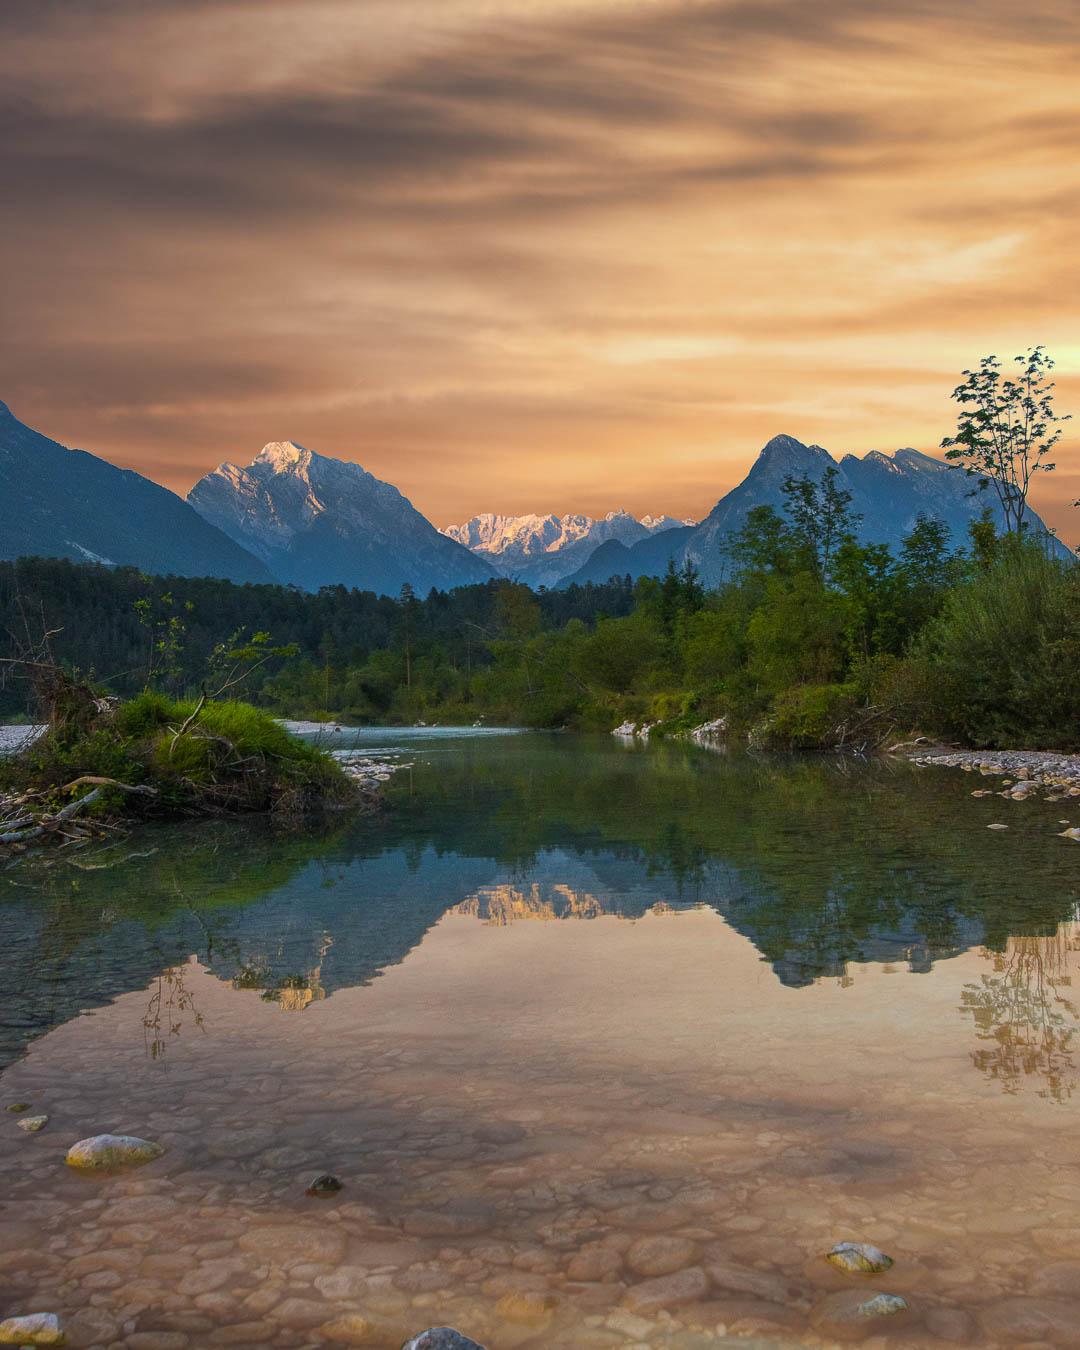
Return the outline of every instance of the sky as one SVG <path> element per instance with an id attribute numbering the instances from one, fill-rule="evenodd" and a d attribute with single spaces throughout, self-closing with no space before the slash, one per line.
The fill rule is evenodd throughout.
<path id="1" fill-rule="evenodd" d="M 1042 342 L 1057 360 L 1058 406 L 1079 416 L 1034 500 L 1070 543 L 1080 541 L 1080 346 L 1080 156 L 1080 8 L 1071 0 L 813 0 L 154 0 L 3 0 L 0 16 L 0 292 L 0 396 L 24 422 L 182 491 L 224 458 L 247 464 L 266 441 L 289 439 L 362 465 L 394 483 L 440 526 L 480 512 L 635 510 L 701 516 L 741 478 L 766 439 L 783 432 L 839 453 L 936 447 L 956 424 L 949 396 L 965 367 Z"/>

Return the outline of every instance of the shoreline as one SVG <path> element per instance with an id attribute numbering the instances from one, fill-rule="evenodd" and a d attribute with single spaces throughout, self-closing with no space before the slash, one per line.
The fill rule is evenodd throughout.
<path id="1" fill-rule="evenodd" d="M 1080 799 L 1080 754 L 1027 750 L 992 751 L 982 750 L 963 750 L 942 746 L 897 746 L 890 753 L 899 754 L 920 768 L 952 768 L 990 778 L 1000 779 L 1004 790 L 996 794 L 1011 800 L 1023 800 L 1034 795 L 1040 788 L 1049 793 L 1042 800 L 1049 802 Z M 991 795 L 994 790 L 988 789 L 977 795 Z"/>

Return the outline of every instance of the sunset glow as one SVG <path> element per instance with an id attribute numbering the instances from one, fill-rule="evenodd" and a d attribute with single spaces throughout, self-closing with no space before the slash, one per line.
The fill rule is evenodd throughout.
<path id="1" fill-rule="evenodd" d="M 0 397 L 32 425 L 182 491 L 224 458 L 246 463 L 265 442 L 291 438 L 391 480 L 440 526 L 481 512 L 634 510 L 700 516 L 740 478 L 763 442 L 780 431 L 840 452 L 935 447 L 956 421 L 948 396 L 965 366 L 1042 342 L 1057 359 L 1060 410 L 1080 414 L 1077 93 L 1080 16 L 1074 4 L 768 0 L 363 0 L 119 0 L 103 6 L 6 0 L 0 20 L 4 120 L 2 246 L 5 306 Z M 1080 459 L 1073 430 L 1033 501 L 1069 543 L 1079 540 Z"/>

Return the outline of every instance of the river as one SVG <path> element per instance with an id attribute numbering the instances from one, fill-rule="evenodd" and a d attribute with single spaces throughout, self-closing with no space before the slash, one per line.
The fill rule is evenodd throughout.
<path id="1" fill-rule="evenodd" d="M 1080 1172 L 1076 1147 L 1080 854 L 1059 823 L 1080 805 L 971 797 L 972 777 L 895 763 L 763 758 L 582 735 L 365 732 L 360 748 L 402 765 L 387 783 L 384 814 L 283 826 L 259 819 L 150 828 L 105 851 L 12 864 L 0 873 L 0 1098 L 50 1116 L 38 1134 L 0 1112 L 0 1316 L 48 1310 L 63 1315 L 70 1346 L 149 1350 L 224 1345 L 396 1347 L 426 1326 L 452 1324 L 487 1347 L 804 1346 L 869 1337 L 875 1345 L 1080 1345 Z M 166 1155 L 134 1172 L 91 1181 L 63 1166 L 69 1144 L 107 1130 L 160 1141 Z M 840 1240 L 874 1242 L 896 1262 L 880 1276 L 845 1276 L 822 1258 Z M 894 1317 L 843 1320 L 853 1290 L 899 1294 L 910 1307 Z M 344 1183 L 330 1199 L 307 1196 L 310 1178 L 328 1170 Z"/>

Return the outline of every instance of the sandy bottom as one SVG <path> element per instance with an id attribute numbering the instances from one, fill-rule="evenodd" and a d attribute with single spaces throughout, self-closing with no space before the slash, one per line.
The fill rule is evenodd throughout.
<path id="1" fill-rule="evenodd" d="M 23 1134 L 14 1115 L 0 1116 L 0 1313 L 61 1312 L 71 1346 L 161 1350 L 223 1345 L 396 1347 L 425 1326 L 451 1323 L 490 1348 L 833 1344 L 849 1335 L 875 1345 L 1080 1345 L 1080 1178 L 1070 1050 L 1076 935 L 1018 940 L 1003 958 L 974 950 L 918 976 L 890 967 L 853 967 L 844 980 L 786 989 L 748 943 L 709 909 L 644 917 L 491 924 L 451 912 L 410 956 L 371 985 L 312 1001 L 300 988 L 278 1003 L 224 984 L 194 963 L 42 1038 L 2 1079 L 3 1104 L 24 1100 L 51 1117 L 41 1134 Z M 104 1131 L 133 1133 L 165 1144 L 164 1158 L 128 1175 L 88 1180 L 63 1166 L 68 1145 Z M 840 1239 L 871 1240 L 896 1258 L 885 1276 L 845 1277 L 821 1258 Z M 836 1295 L 855 1289 L 900 1293 L 911 1305 L 899 1318 L 837 1322 Z M 322 1170 L 339 1175 L 345 1188 L 329 1201 L 306 1197 L 307 1182 Z"/>

